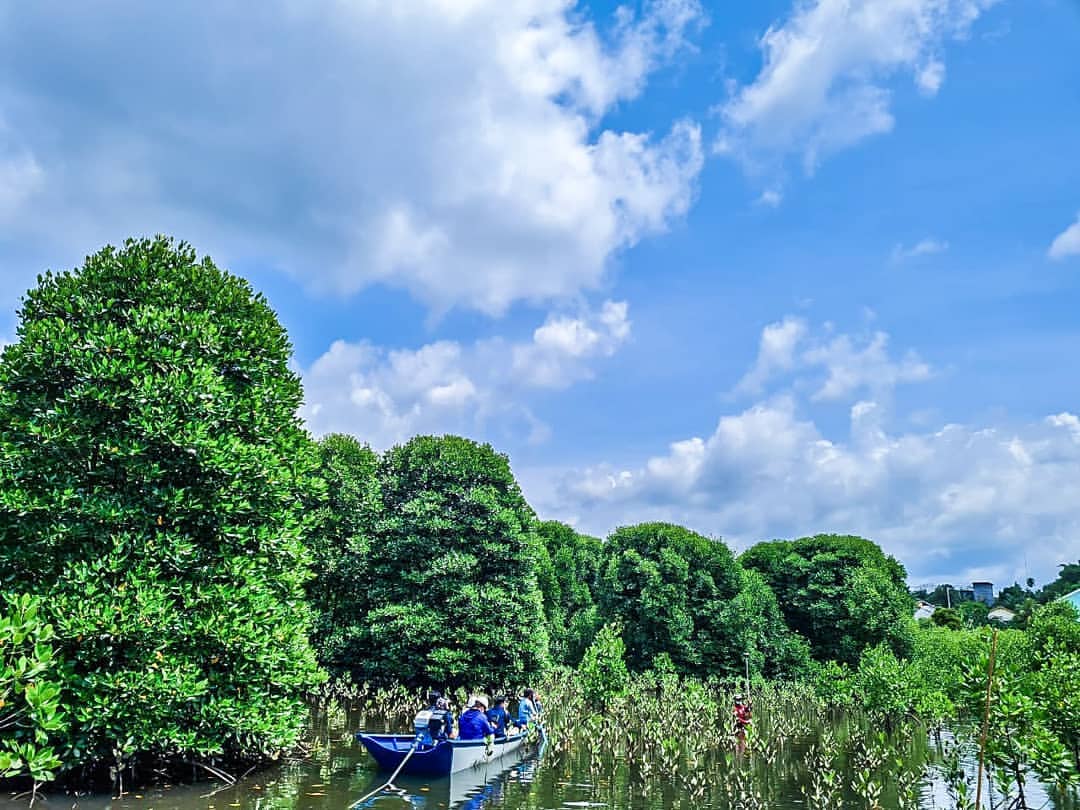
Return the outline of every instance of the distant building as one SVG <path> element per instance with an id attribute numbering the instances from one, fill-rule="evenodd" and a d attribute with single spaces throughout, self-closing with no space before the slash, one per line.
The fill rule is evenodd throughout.
<path id="1" fill-rule="evenodd" d="M 1016 615 L 1014 612 L 1004 607 L 997 607 L 990 610 L 987 615 L 988 619 L 1004 623 L 1010 623 L 1015 619 Z"/>
<path id="2" fill-rule="evenodd" d="M 1080 589 L 1077 589 L 1059 599 L 1063 601 L 1071 603 L 1079 614 L 1080 612 Z"/>
<path id="3" fill-rule="evenodd" d="M 916 607 L 913 615 L 915 620 L 923 619 L 927 619 L 931 618 L 936 609 L 934 605 L 928 602 L 920 600 L 916 603 Z"/>
<path id="4" fill-rule="evenodd" d="M 990 582 L 982 581 L 980 582 L 973 582 L 972 588 L 975 600 L 982 602 L 989 607 L 993 605 L 994 601 L 994 597 L 993 584 Z"/>

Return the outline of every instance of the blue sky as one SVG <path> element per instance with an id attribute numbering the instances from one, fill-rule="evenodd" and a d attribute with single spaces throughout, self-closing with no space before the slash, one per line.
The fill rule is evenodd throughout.
<path id="1" fill-rule="evenodd" d="M 869 535 L 907 564 L 912 582 L 1051 579 L 1058 564 L 1080 558 L 1080 320 L 1080 67 L 1080 4 L 1067 0 L 812 0 L 726 4 L 683 1 L 573 3 L 568 0 L 357 0 L 302 5 L 148 4 L 114 0 L 85 10 L 62 3 L 0 3 L 0 335 L 14 336 L 18 298 L 43 268 L 67 269 L 104 244 L 159 231 L 185 239 L 266 292 L 293 337 L 307 396 L 303 415 L 314 432 L 345 431 L 383 449 L 418 432 L 456 432 L 489 441 L 508 455 L 536 511 L 598 534 L 641 519 L 672 519 L 741 548 L 760 539 L 833 531 Z"/>

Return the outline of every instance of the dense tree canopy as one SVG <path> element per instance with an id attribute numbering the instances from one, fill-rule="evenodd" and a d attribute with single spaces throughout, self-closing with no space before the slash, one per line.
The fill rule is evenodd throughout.
<path id="1" fill-rule="evenodd" d="M 41 619 L 39 599 L 23 595 L 0 598 L 0 778 L 28 775 L 36 782 L 52 779 L 61 763 L 56 750 L 66 737 L 69 717 L 61 707 L 62 689 L 61 662 L 57 659 L 53 645 L 53 627 Z"/>
<path id="2" fill-rule="evenodd" d="M 537 524 L 537 532 L 542 544 L 540 583 L 551 640 L 552 657 L 556 662 L 574 665 L 578 663 L 599 629 L 599 621 L 595 601 L 595 596 L 602 556 L 603 545 L 600 539 L 578 533 L 571 527 L 557 521 L 547 521 Z"/>
<path id="3" fill-rule="evenodd" d="M 869 540 L 853 536 L 820 535 L 792 541 L 761 542 L 744 553 L 740 560 L 745 567 L 760 572 L 775 593 L 788 626 L 808 640 L 815 658 L 822 661 L 830 659 L 856 665 L 864 648 L 886 642 L 898 653 L 905 652 L 910 644 L 912 600 L 906 589 L 906 573 L 902 565 Z"/>
<path id="4" fill-rule="evenodd" d="M 370 607 L 368 557 L 381 510 L 377 470 L 379 459 L 375 452 L 351 436 L 333 433 L 319 441 L 320 476 L 323 486 L 310 492 L 312 519 L 307 535 L 315 576 L 308 586 L 308 593 L 316 614 L 312 638 L 320 663 L 336 668 L 347 668 L 363 654 L 364 623 Z"/>
<path id="5" fill-rule="evenodd" d="M 961 629 L 964 625 L 963 618 L 959 610 L 955 608 L 940 607 L 931 615 L 931 621 L 936 626 L 957 630 Z"/>
<path id="6" fill-rule="evenodd" d="M 666 654 L 678 670 L 691 675 L 736 674 L 744 671 L 744 654 L 752 654 L 756 669 L 760 669 L 764 646 L 794 642 L 784 627 L 773 596 L 758 577 L 745 575 L 724 543 L 711 540 L 682 527 L 663 523 L 649 523 L 617 529 L 604 546 L 604 565 L 599 594 L 604 621 L 616 621 L 622 628 L 630 667 L 640 670 L 649 667 L 657 655 Z M 772 662 L 788 658 L 773 651 Z"/>
<path id="7" fill-rule="evenodd" d="M 1039 600 L 1044 603 L 1052 601 L 1068 594 L 1080 587 L 1080 561 L 1074 563 L 1062 564 L 1057 578 L 1042 588 L 1039 594 Z"/>
<path id="8" fill-rule="evenodd" d="M 292 745 L 305 724 L 300 694 L 319 676 L 308 640 L 309 612 L 303 599 L 308 559 L 301 541 L 302 501 L 312 458 L 309 439 L 298 423 L 301 383 L 289 367 L 290 341 L 263 297 L 189 248 L 159 237 L 103 250 L 73 272 L 44 275 L 23 301 L 16 342 L 6 347 L 0 360 L 0 565 L 5 589 L 37 596 L 56 633 L 55 646 L 72 673 L 64 686 L 71 726 L 67 765 L 122 761 L 142 753 L 158 756 L 257 755 Z"/>
<path id="9" fill-rule="evenodd" d="M 549 662 L 549 645 L 537 575 L 540 552 L 533 512 L 523 498 L 506 459 L 491 448 L 459 437 L 419 437 L 386 452 L 378 468 L 382 518 L 369 558 L 369 597 L 372 607 L 366 619 L 366 655 L 353 663 L 367 677 L 421 682 L 452 682 L 482 685 L 519 682 L 544 670 Z"/>

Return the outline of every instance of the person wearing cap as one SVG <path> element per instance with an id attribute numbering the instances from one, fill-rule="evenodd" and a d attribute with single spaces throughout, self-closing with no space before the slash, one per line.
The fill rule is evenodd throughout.
<path id="1" fill-rule="evenodd" d="M 470 708 L 463 712 L 458 722 L 459 740 L 477 740 L 494 735 L 495 730 L 485 714 L 488 708 L 488 700 L 482 695 L 474 695 L 470 700 Z"/>

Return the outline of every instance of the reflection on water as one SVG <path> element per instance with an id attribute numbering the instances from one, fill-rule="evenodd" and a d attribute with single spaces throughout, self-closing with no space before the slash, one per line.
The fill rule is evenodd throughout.
<path id="1" fill-rule="evenodd" d="M 852 787 L 852 769 L 860 755 L 857 747 L 849 749 L 840 788 L 830 802 L 815 801 L 808 789 L 813 783 L 813 753 L 822 742 L 821 729 L 777 734 L 765 712 L 760 717 L 761 739 L 744 751 L 719 740 L 709 763 L 701 762 L 699 782 L 676 769 L 665 771 L 663 762 L 637 763 L 596 756 L 596 748 L 586 737 L 554 744 L 548 751 L 525 750 L 446 778 L 398 777 L 395 791 L 378 794 L 356 810 L 546 810 L 607 807 L 611 810 L 652 810 L 714 808 L 725 810 L 794 810 L 798 808 L 868 808 Z M 226 788 L 212 782 L 134 792 L 117 801 L 106 797 L 79 797 L 77 805 L 88 810 L 344 810 L 384 782 L 388 774 L 377 773 L 368 754 L 351 734 L 360 727 L 384 731 L 387 724 L 341 715 L 330 721 L 315 717 L 316 743 L 308 758 L 274 767 Z M 915 786 L 913 805 L 906 805 L 898 798 L 896 784 L 887 784 L 880 805 L 888 810 L 917 806 L 923 810 L 957 807 L 950 797 L 942 763 L 951 738 L 922 735 L 906 741 L 902 755 L 922 778 Z M 1034 784 L 1029 784 L 1030 807 L 1079 810 L 1074 799 L 1058 799 L 1056 805 Z M 74 804 L 71 797 L 53 796 L 42 806 L 47 810 L 66 810 Z M 855 739 L 840 716 L 828 732 L 833 738 Z M 27 802 L 0 796 L 0 810 L 25 810 Z M 973 767 L 971 749 L 964 752 L 964 760 Z"/>
<path id="2" fill-rule="evenodd" d="M 535 779 L 540 758 L 539 752 L 524 752 L 518 751 L 500 760 L 458 772 L 447 778 L 399 777 L 394 782 L 395 792 L 384 792 L 356 807 L 355 810 L 390 810 L 394 808 L 415 808 L 419 810 L 481 810 L 488 807 L 506 806 L 507 793 L 526 795 Z M 374 776 L 365 793 L 375 789 L 384 781 L 385 774 Z"/>

